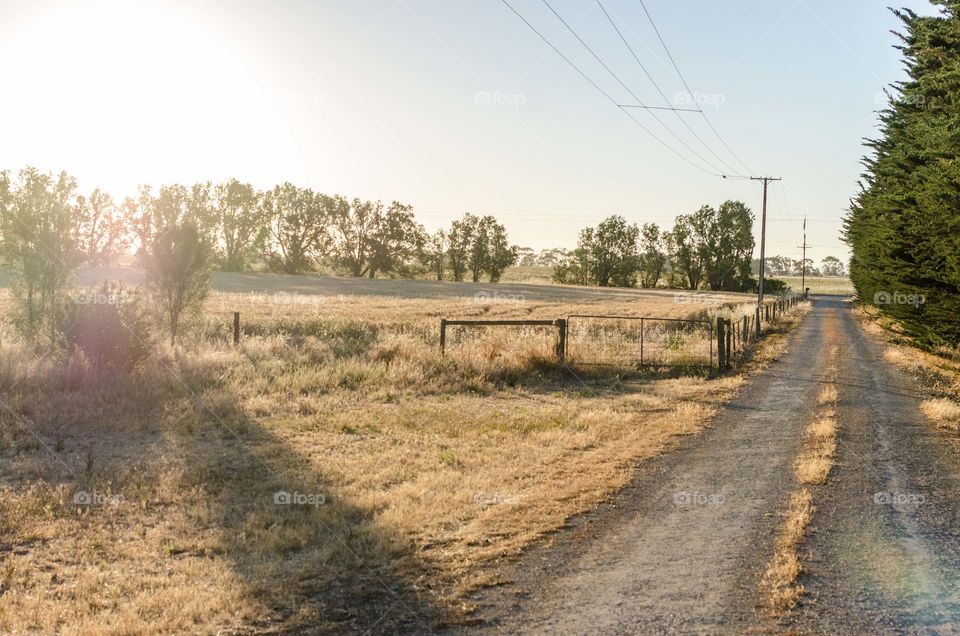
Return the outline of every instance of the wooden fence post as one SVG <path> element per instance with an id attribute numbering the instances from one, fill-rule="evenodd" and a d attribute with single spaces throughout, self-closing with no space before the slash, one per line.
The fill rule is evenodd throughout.
<path id="1" fill-rule="evenodd" d="M 726 347 L 727 360 L 726 361 L 728 370 L 731 366 L 731 362 L 734 351 L 735 353 L 735 348 L 733 340 L 734 334 L 733 324 L 731 319 L 726 319 L 726 336 L 727 340 Z"/>
<path id="2" fill-rule="evenodd" d="M 239 345 L 240 339 L 240 312 L 234 312 L 233 317 L 233 342 L 234 346 Z"/>
<path id="3" fill-rule="evenodd" d="M 565 357 L 567 334 L 567 323 L 566 319 L 557 319 L 556 322 L 557 329 L 556 348 L 556 354 L 558 361 L 562 363 L 565 361 Z"/>
<path id="4" fill-rule="evenodd" d="M 761 334 L 761 312 L 759 304 L 755 310 L 755 327 L 756 337 L 759 338 Z"/>
<path id="5" fill-rule="evenodd" d="M 446 331 L 447 323 L 446 319 L 441 319 L 440 324 L 440 343 L 441 355 L 444 355 L 445 353 Z"/>
<path id="6" fill-rule="evenodd" d="M 744 343 L 749 342 L 750 336 L 749 317 L 745 316 L 743 318 L 742 339 Z"/>
<path id="7" fill-rule="evenodd" d="M 718 318 L 717 320 L 718 370 L 721 371 L 725 370 L 726 366 L 726 347 L 725 322 L 723 318 Z"/>

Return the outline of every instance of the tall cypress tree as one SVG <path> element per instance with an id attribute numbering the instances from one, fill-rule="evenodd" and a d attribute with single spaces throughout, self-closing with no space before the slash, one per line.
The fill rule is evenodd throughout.
<path id="1" fill-rule="evenodd" d="M 866 169 L 861 179 L 861 190 L 852 202 L 843 233 L 853 252 L 849 273 L 862 300 L 875 304 L 887 314 L 903 321 L 909 333 L 926 345 L 960 343 L 960 116 L 960 0 L 940 0 L 933 3 L 942 9 L 937 16 L 920 16 L 909 10 L 894 11 L 906 27 L 898 36 L 909 80 L 891 86 L 889 106 L 881 112 L 881 138 L 865 142 L 871 153 L 862 160 Z"/>

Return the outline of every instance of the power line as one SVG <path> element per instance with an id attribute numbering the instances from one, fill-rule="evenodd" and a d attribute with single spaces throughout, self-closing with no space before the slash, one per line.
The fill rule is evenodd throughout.
<path id="1" fill-rule="evenodd" d="M 642 106 L 642 101 L 626 84 L 599 56 L 584 40 L 576 31 L 552 6 L 548 0 L 541 1 L 594 58 L 617 82 L 626 91 Z M 723 172 L 690 146 L 668 126 L 653 112 L 650 113 L 653 118 L 659 124 L 683 146 L 697 157 L 701 161 L 712 169 L 718 172 Z"/>
<path id="2" fill-rule="evenodd" d="M 598 85 L 541 33 L 506 0 L 501 0 L 509 9 L 556 53 L 582 77 L 638 126 L 668 150 L 687 163 L 701 171 L 712 176 L 723 176 L 712 172 L 691 160 L 677 151 L 640 122 L 628 110 L 619 107 L 619 103 Z"/>
<path id="3" fill-rule="evenodd" d="M 615 31 L 643 72 L 653 85 L 666 104 L 671 104 L 669 99 L 649 72 L 605 8 L 600 0 L 596 0 L 597 4 L 600 8 Z M 681 109 L 668 108 L 674 111 L 678 119 L 697 140 L 725 167 L 732 172 L 738 171 L 734 168 L 723 159 L 709 146 L 705 142 L 678 111 Z M 699 106 L 695 109 L 684 109 L 690 111 L 704 113 Z"/>
<path id="4" fill-rule="evenodd" d="M 639 1 L 651 25 L 683 85 L 688 94 L 692 97 L 693 93 L 690 88 L 665 42 L 643 0 Z M 753 172 L 739 157 L 730 147 L 717 130 L 701 108 L 700 112 L 706 122 L 725 148 L 734 158 L 748 173 L 753 174 Z"/>

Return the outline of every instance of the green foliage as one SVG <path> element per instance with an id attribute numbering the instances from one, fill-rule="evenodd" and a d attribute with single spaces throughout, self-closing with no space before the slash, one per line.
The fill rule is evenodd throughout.
<path id="1" fill-rule="evenodd" d="M 863 162 L 866 169 L 861 180 L 861 190 L 853 202 L 845 220 L 844 237 L 853 250 L 849 275 L 862 301 L 876 304 L 885 314 L 903 321 L 909 334 L 926 343 L 960 344 L 960 194 L 960 20 L 960 3 L 955 0 L 937 2 L 943 12 L 933 16 L 921 16 L 909 10 L 895 11 L 905 26 L 900 45 L 909 79 L 890 88 L 888 105 L 881 113 L 881 137 L 866 143 L 869 151 Z"/>
<path id="2" fill-rule="evenodd" d="M 649 223 L 643 225 L 641 229 L 639 264 L 641 275 L 640 284 L 645 288 L 656 288 L 666 265 L 667 259 L 661 229 L 655 224 Z"/>
<path id="3" fill-rule="evenodd" d="M 492 216 L 480 217 L 467 212 L 461 219 L 454 221 L 446 235 L 447 241 L 447 259 L 454 281 L 462 281 L 469 272 L 473 282 L 479 282 L 484 273 L 488 274 L 490 282 L 497 282 L 507 268 L 518 261 L 518 248 L 509 245 L 505 227 Z"/>
<path id="4" fill-rule="evenodd" d="M 216 255 L 220 268 L 225 271 L 242 271 L 251 262 L 268 231 L 269 219 L 260 201 L 261 195 L 249 184 L 241 183 L 235 179 L 230 180 L 213 188 L 210 213 L 213 218 L 213 225 L 217 241 Z"/>
<path id="5" fill-rule="evenodd" d="M 118 283 L 106 283 L 95 290 L 72 294 L 72 302 L 65 313 L 63 330 L 67 346 L 71 349 L 81 352 L 86 360 L 95 367 L 125 372 L 138 368 L 150 354 L 153 345 L 152 324 L 143 299 L 138 292 L 128 290 Z"/>
<path id="6" fill-rule="evenodd" d="M 679 216 L 672 231 L 664 237 L 670 269 L 669 279 L 672 286 L 697 289 L 704 285 L 715 291 L 743 291 L 749 287 L 750 268 L 754 244 L 752 232 L 753 214 L 741 201 L 726 201 L 717 209 L 705 205 L 692 214 Z"/>
<path id="7" fill-rule="evenodd" d="M 196 225 L 188 221 L 174 223 L 155 236 L 146 247 L 141 260 L 145 271 L 145 287 L 165 325 L 171 344 L 176 344 L 183 319 L 198 316 L 209 289 L 212 255 L 211 245 L 204 237 Z"/>
<path id="8" fill-rule="evenodd" d="M 790 286 L 785 281 L 774 278 L 764 278 L 764 295 L 786 294 L 790 289 Z M 751 288 L 743 291 L 754 291 L 758 284 L 755 279 L 751 279 Z"/>
<path id="9" fill-rule="evenodd" d="M 622 216 L 614 215 L 604 220 L 595 228 L 586 228 L 581 231 L 577 249 L 563 262 L 555 268 L 554 279 L 559 282 L 581 284 L 594 284 L 599 286 L 634 287 L 637 282 L 636 274 L 640 264 L 638 249 L 639 229 L 635 224 L 628 224 Z"/>
<path id="10" fill-rule="evenodd" d="M 314 269 L 317 260 L 323 256 L 331 243 L 330 225 L 347 203 L 340 197 L 329 197 L 318 194 L 309 189 L 300 188 L 288 182 L 262 194 L 260 201 L 260 214 L 269 221 L 272 244 L 275 249 L 268 253 L 268 263 L 272 270 L 287 273 L 299 273 Z"/>
<path id="11" fill-rule="evenodd" d="M 26 340 L 34 343 L 41 337 L 51 345 L 58 345 L 62 335 L 59 328 L 65 307 L 64 299 L 75 251 L 73 226 L 74 208 L 71 204 L 76 186 L 75 180 L 64 172 L 56 176 L 41 173 L 32 167 L 20 171 L 16 182 L 12 182 L 7 172 L 0 173 L 0 254 L 14 275 L 13 294 L 16 303 L 14 322 Z"/>

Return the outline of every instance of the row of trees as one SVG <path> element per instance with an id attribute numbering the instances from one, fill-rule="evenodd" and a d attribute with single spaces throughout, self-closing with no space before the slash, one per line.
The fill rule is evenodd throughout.
<path id="1" fill-rule="evenodd" d="M 644 287 L 656 287 L 663 278 L 670 287 L 690 289 L 708 288 L 715 291 L 749 291 L 757 284 L 750 272 L 754 241 L 752 233 L 753 214 L 744 203 L 736 201 L 727 201 L 718 207 L 704 206 L 692 214 L 679 215 L 671 232 L 663 232 L 656 224 L 630 225 L 622 216 L 611 216 L 594 228 L 588 227 L 581 231 L 577 248 L 555 267 L 553 277 L 557 282 L 589 285 L 633 287 L 639 284 Z"/>
<path id="2" fill-rule="evenodd" d="M 154 235 L 176 225 L 193 224 L 209 247 L 214 266 L 225 271 L 241 271 L 263 261 L 273 272 L 300 273 L 326 266 L 353 276 L 413 276 L 429 271 L 458 280 L 488 276 L 495 281 L 517 258 L 516 249 L 509 244 L 504 226 L 490 216 L 467 215 L 432 236 L 416 220 L 411 206 L 396 202 L 390 204 L 322 194 L 286 182 L 264 192 L 233 179 L 221 184 L 174 185 L 157 188 L 141 187 L 138 196 L 118 202 L 98 188 L 88 196 L 76 194 L 76 181 L 67 174 L 53 177 L 28 168 L 19 174 L 21 196 L 9 202 L 10 219 L 32 215 L 25 189 L 46 187 L 42 182 L 49 178 L 63 206 L 61 239 L 71 243 L 68 264 L 106 266 L 134 250 L 140 253 Z M 8 191 L 12 187 L 9 173 L 2 176 Z"/>
<path id="3" fill-rule="evenodd" d="M 391 205 L 322 194 L 286 183 L 264 192 L 234 180 L 221 184 L 176 185 L 141 189 L 136 199 L 128 198 L 119 203 L 99 188 L 87 196 L 78 194 L 76 180 L 65 173 L 49 175 L 28 167 L 15 176 L 0 171 L 0 260 L 15 276 L 14 292 L 20 312 L 15 320 L 28 340 L 43 334 L 55 341 L 70 304 L 65 292 L 73 269 L 81 265 L 108 265 L 133 252 L 146 275 L 147 287 L 173 341 L 183 316 L 199 306 L 207 292 L 212 268 L 239 272 L 260 259 L 275 271 L 295 273 L 328 266 L 357 277 L 434 275 L 443 278 L 498 281 L 504 270 L 517 260 L 517 250 L 509 244 L 505 228 L 493 217 L 468 214 L 432 236 L 415 220 L 411 207 L 394 201 Z"/>
<path id="4" fill-rule="evenodd" d="M 891 88 L 889 105 L 881 113 L 881 137 L 866 144 L 871 153 L 864 160 L 865 170 L 859 191 L 846 218 L 844 237 L 853 250 L 849 274 L 861 300 L 874 303 L 884 312 L 903 321 L 909 333 L 927 343 L 960 344 L 960 197 L 960 69 L 960 0 L 940 0 L 934 3 L 942 9 L 938 15 L 921 16 L 909 10 L 895 11 L 906 27 L 899 45 L 909 78 Z"/>
<path id="5" fill-rule="evenodd" d="M 822 259 L 820 267 L 817 267 L 812 259 L 794 259 L 782 256 L 775 256 L 765 258 L 765 270 L 768 275 L 797 276 L 804 274 L 815 277 L 822 276 L 846 276 L 846 267 L 840 259 L 833 256 L 828 256 Z"/>

